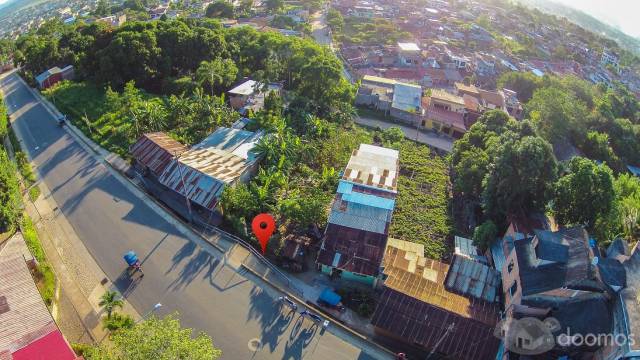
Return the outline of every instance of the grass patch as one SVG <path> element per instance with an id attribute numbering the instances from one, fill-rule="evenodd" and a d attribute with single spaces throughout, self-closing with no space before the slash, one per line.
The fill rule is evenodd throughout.
<path id="1" fill-rule="evenodd" d="M 128 154 L 128 147 L 130 143 L 125 135 L 119 129 L 125 125 L 123 118 L 117 118 L 114 114 L 109 113 L 106 101 L 105 90 L 93 84 L 86 82 L 73 82 L 65 81 L 49 89 L 43 91 L 43 95 L 55 105 L 78 128 L 95 142 L 104 148 L 126 158 Z"/>
<path id="2" fill-rule="evenodd" d="M 37 231 L 31 219 L 26 215 L 24 215 L 21 223 L 22 233 L 28 248 L 31 253 L 34 257 L 39 263 L 46 262 L 46 257 L 38 236 Z"/>
<path id="3" fill-rule="evenodd" d="M 34 276 L 36 280 L 36 284 L 40 292 L 44 302 L 49 306 L 53 303 L 56 283 L 55 276 L 51 267 L 48 263 L 35 227 L 31 219 L 25 213 L 21 223 L 21 228 L 24 239 L 29 250 L 36 260 L 38 264 Z"/>
<path id="4" fill-rule="evenodd" d="M 435 259 L 441 258 L 451 250 L 450 239 L 452 232 L 452 223 L 449 210 L 449 182 L 448 165 L 444 158 L 432 154 L 427 146 L 404 140 L 397 147 L 400 152 L 400 175 L 398 181 L 398 195 L 389 233 L 391 237 L 407 241 L 423 244 L 425 248 L 425 256 Z"/>
<path id="5" fill-rule="evenodd" d="M 383 112 L 372 109 L 365 107 L 357 107 L 356 109 L 358 116 L 370 118 L 377 119 L 384 121 L 394 121 L 394 120 L 391 116 L 383 114 L 385 113 Z"/>
<path id="6" fill-rule="evenodd" d="M 40 188 L 38 186 L 34 186 L 29 189 L 29 197 L 32 202 L 33 202 L 38 199 L 39 195 L 40 197 L 41 192 Z"/>

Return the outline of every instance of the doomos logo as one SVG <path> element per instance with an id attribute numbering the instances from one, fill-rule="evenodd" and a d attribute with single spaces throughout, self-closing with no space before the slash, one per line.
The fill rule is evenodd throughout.
<path id="1" fill-rule="evenodd" d="M 509 318 L 501 321 L 496 328 L 494 334 L 497 337 L 503 339 L 505 349 L 517 354 L 526 355 L 535 355 L 544 353 L 553 349 L 556 343 L 553 333 L 555 331 L 560 330 L 560 324 L 557 319 L 550 317 L 542 321 L 536 318 L 528 317 L 520 319 Z"/>

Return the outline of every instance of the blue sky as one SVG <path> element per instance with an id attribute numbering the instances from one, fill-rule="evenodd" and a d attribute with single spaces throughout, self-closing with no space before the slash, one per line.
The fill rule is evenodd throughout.
<path id="1" fill-rule="evenodd" d="M 583 11 L 608 24 L 618 28 L 628 34 L 640 38 L 640 22 L 638 18 L 640 11 L 640 0 L 553 0 L 553 1 L 564 4 Z"/>

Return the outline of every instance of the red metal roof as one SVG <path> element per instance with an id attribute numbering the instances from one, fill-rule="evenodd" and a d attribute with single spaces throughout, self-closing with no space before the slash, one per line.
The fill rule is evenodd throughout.
<path id="1" fill-rule="evenodd" d="M 77 357 L 59 330 L 54 326 L 55 330 L 52 331 L 30 343 L 26 346 L 12 353 L 13 360 L 35 360 L 39 359 L 54 360 L 75 360 Z"/>
<path id="2" fill-rule="evenodd" d="M 175 156 L 179 156 L 187 150 L 187 147 L 162 132 L 151 133 L 145 134 L 135 143 L 131 146 L 130 151 L 132 155 L 137 161 L 146 166 L 158 177 Z"/>

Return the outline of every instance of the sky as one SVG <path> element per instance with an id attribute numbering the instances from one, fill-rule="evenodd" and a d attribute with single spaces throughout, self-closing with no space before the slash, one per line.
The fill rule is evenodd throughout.
<path id="1" fill-rule="evenodd" d="M 638 16 L 640 12 L 640 0 L 552 0 L 583 11 L 588 14 L 608 24 L 618 28 L 629 35 L 640 38 L 640 22 Z"/>

